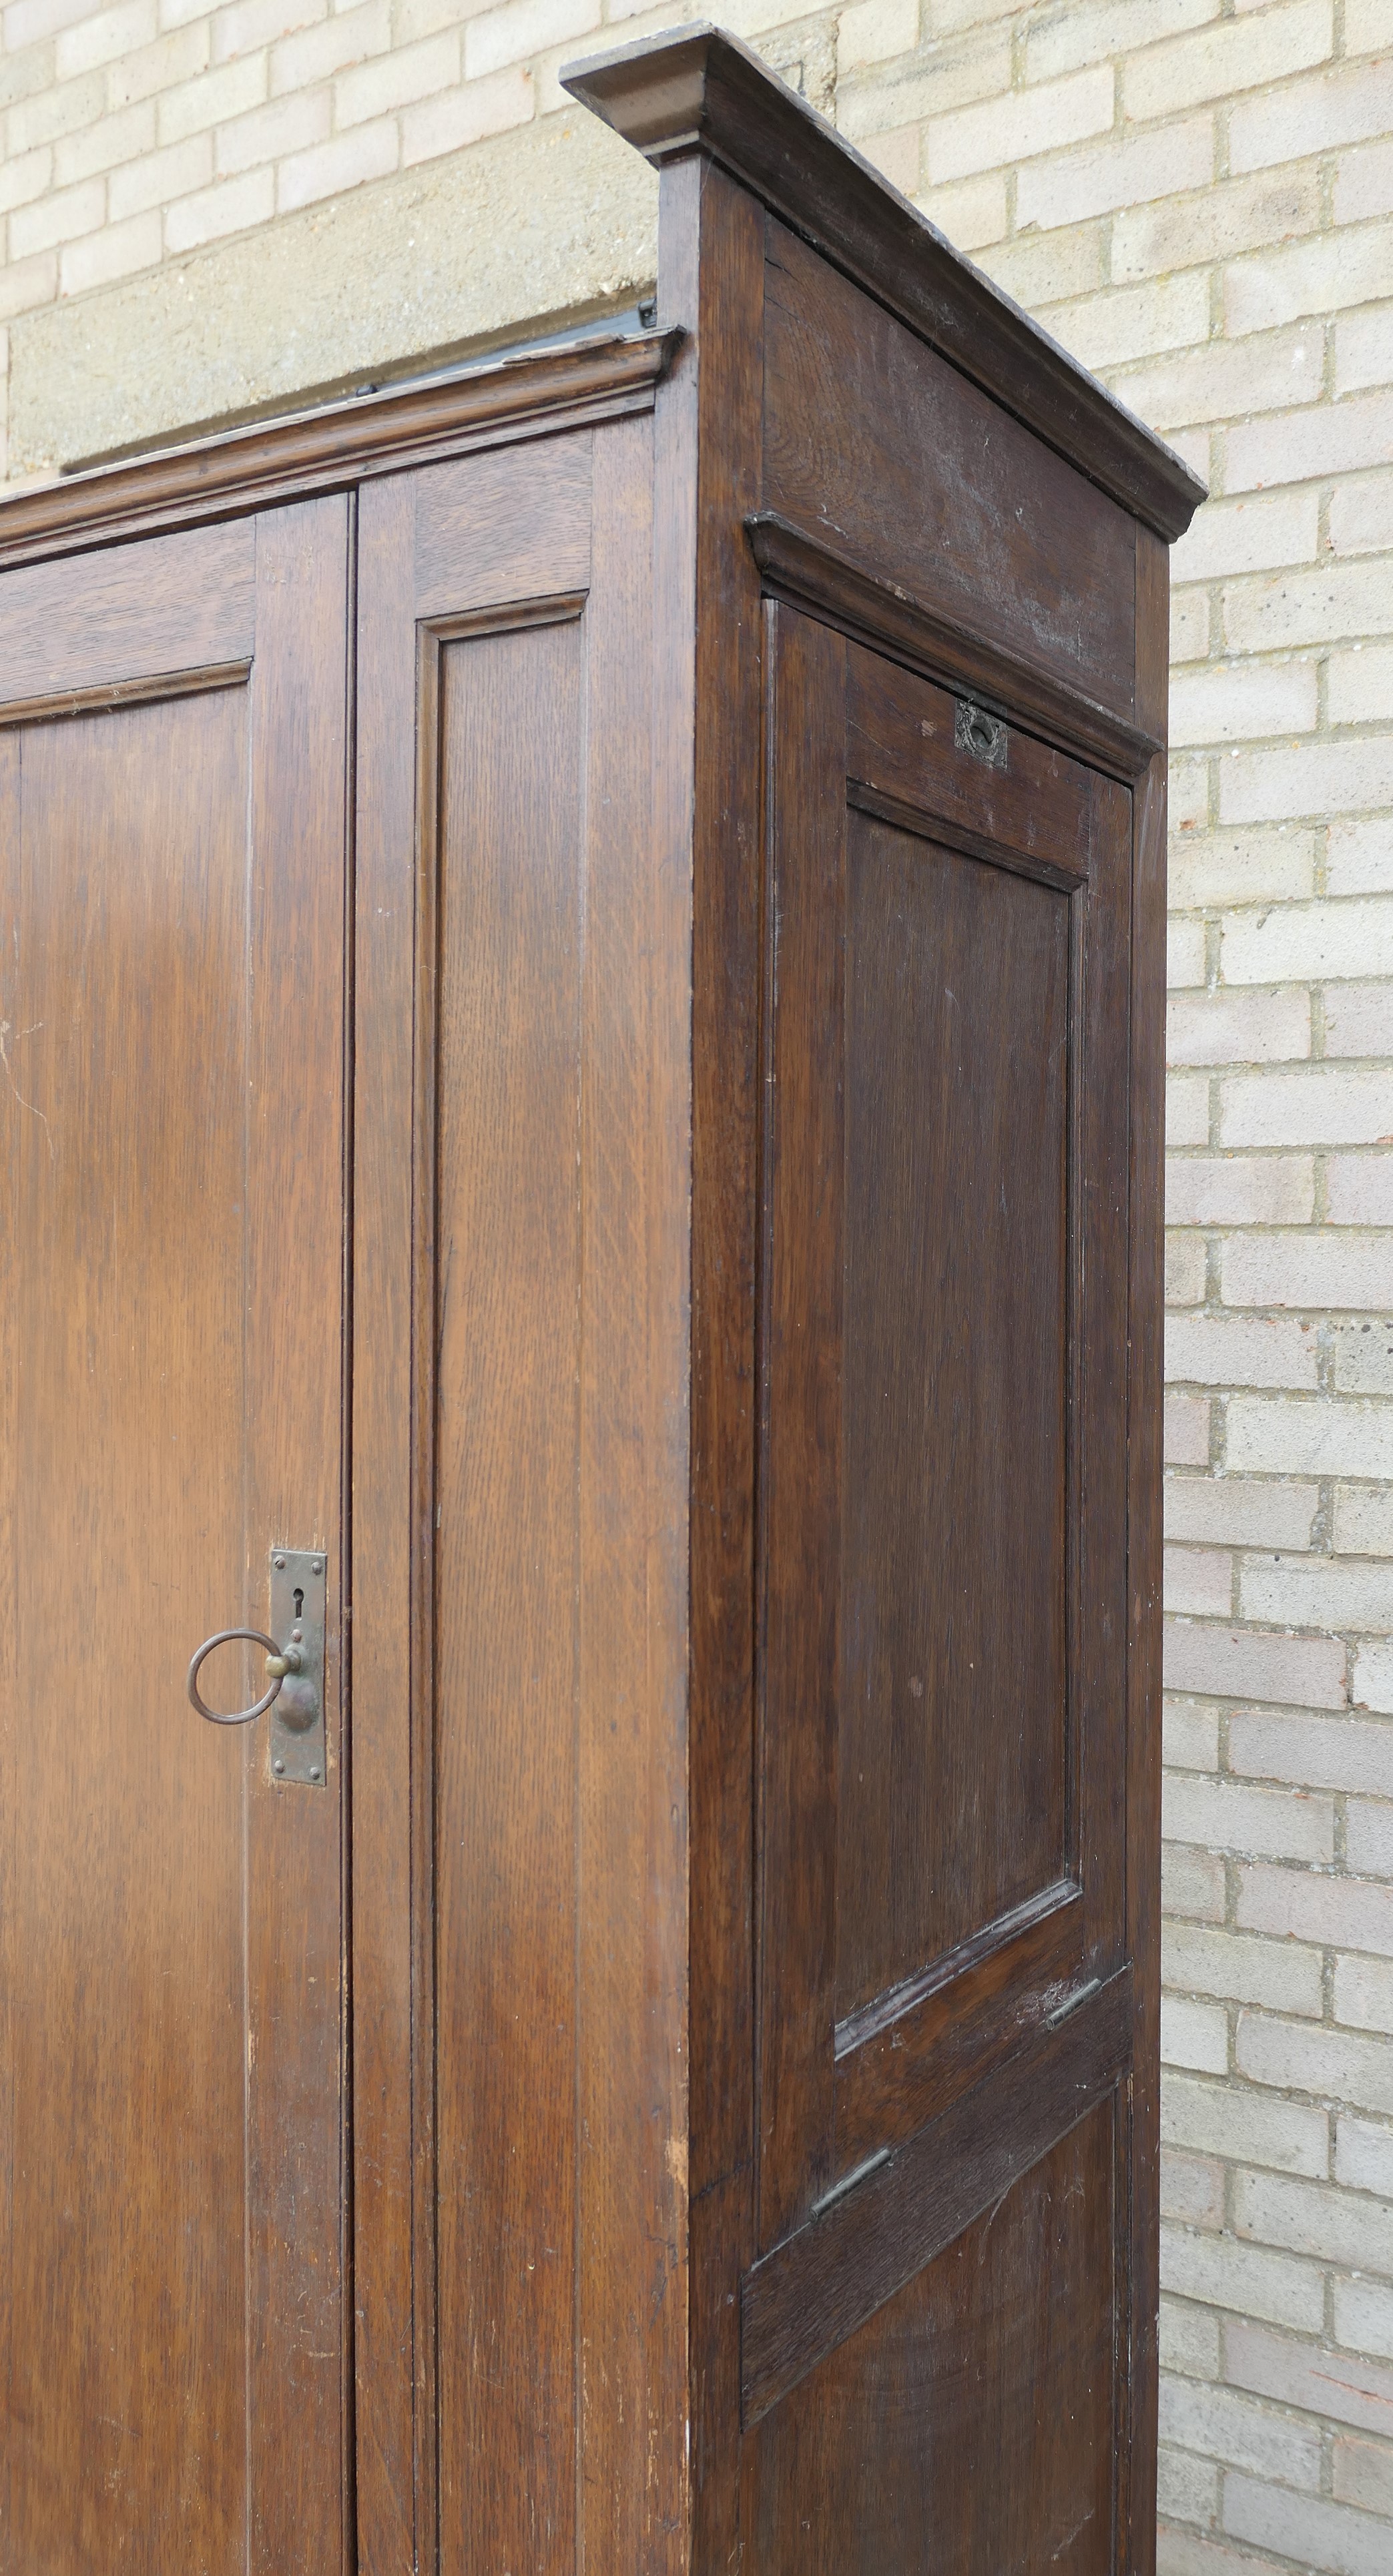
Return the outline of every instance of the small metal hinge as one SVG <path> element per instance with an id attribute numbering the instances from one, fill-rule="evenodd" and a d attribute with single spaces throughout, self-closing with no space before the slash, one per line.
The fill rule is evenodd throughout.
<path id="1" fill-rule="evenodd" d="M 874 2152 L 849 2172 L 840 2178 L 813 2204 L 809 2214 L 811 2219 L 819 2218 L 860 2184 L 889 2161 L 891 2150 L 887 2147 Z"/>
<path id="2" fill-rule="evenodd" d="M 1069 1993 L 1045 2017 L 1045 2028 L 1054 2029 L 1073 2014 L 1086 2001 L 1100 1989 L 1101 1980 L 1095 1976 Z"/>
<path id="3" fill-rule="evenodd" d="M 956 748 L 967 752 L 991 767 L 1003 770 L 1007 767 L 1009 734 L 1005 722 L 971 700 L 959 699 L 955 701 L 954 739 Z"/>

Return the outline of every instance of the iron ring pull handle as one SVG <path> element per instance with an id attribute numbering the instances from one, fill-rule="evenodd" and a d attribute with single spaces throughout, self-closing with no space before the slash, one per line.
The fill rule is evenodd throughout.
<path id="1" fill-rule="evenodd" d="M 282 1650 L 268 1634 L 244 1628 L 233 1628 L 217 1633 L 204 1641 L 191 1660 L 187 1681 L 188 1695 L 193 1708 L 204 1718 L 218 1725 L 237 1725 L 251 1723 L 267 1711 L 278 1697 L 286 1674 L 300 1671 L 302 1659 L 299 1649 L 293 1646 Z M 271 1687 L 250 1709 L 229 1713 L 216 1711 L 207 1705 L 198 1690 L 198 1675 L 203 1662 L 219 1645 L 242 1640 L 263 1646 L 267 1654 L 267 1670 L 272 1676 Z"/>

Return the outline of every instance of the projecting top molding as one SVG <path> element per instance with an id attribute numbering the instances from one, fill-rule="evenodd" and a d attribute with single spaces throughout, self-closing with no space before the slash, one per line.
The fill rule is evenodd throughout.
<path id="1" fill-rule="evenodd" d="M 1157 534 L 1171 543 L 1186 530 L 1207 489 L 1183 460 L 1119 402 L 740 41 L 712 24 L 698 23 L 571 64 L 560 75 L 567 90 L 657 165 L 697 149 L 715 159 L 889 310 Z"/>

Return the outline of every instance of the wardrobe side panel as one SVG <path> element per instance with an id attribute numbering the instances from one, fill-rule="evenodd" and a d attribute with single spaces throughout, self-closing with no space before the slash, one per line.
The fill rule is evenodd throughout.
<path id="1" fill-rule="evenodd" d="M 1134 702 L 1135 532 L 1127 513 L 820 255 L 771 217 L 766 236 L 763 505 L 976 637 L 1005 649 L 1130 719 Z"/>

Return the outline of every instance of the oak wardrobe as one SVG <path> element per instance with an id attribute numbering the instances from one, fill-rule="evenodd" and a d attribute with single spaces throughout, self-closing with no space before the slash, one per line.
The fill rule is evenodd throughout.
<path id="1" fill-rule="evenodd" d="M 0 503 L 1 1094 L 0 2071 L 4 2570 L 49 2576 L 412 2576 L 1147 2576 L 1155 2514 L 1160 1296 L 1167 550 L 1202 496 L 1194 478 L 733 39 L 693 27 L 576 68 L 568 86 L 662 171 L 657 317 L 68 479 Z"/>

